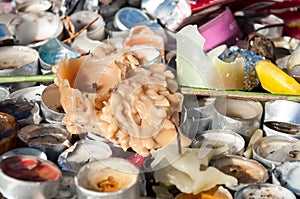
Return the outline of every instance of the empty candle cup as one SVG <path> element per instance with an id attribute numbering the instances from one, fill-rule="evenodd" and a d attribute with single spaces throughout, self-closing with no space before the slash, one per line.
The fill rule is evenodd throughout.
<path id="1" fill-rule="evenodd" d="M 263 129 L 265 132 L 267 136 L 272 135 L 276 135 L 289 136 L 293 137 L 300 138 L 300 116 L 299 118 L 300 110 L 300 103 L 284 100 L 275 100 L 277 101 L 273 101 L 267 102 L 265 104 L 265 114 L 263 124 Z"/>
<path id="2" fill-rule="evenodd" d="M 263 108 L 260 102 L 253 101 L 249 100 L 244 100 L 230 99 L 218 98 L 215 103 L 212 124 L 212 129 L 222 129 L 231 130 L 238 133 L 244 137 L 247 142 L 256 130 L 260 128 L 261 121 L 263 110 Z"/>

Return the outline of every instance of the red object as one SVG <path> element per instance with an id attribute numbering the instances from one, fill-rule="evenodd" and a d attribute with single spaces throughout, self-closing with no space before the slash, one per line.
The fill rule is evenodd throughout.
<path id="1" fill-rule="evenodd" d="M 134 164 L 138 167 L 140 168 L 142 167 L 145 160 L 145 157 L 142 156 L 137 153 L 128 157 L 128 161 Z"/>
<path id="2" fill-rule="evenodd" d="M 60 172 L 59 168 L 58 168 L 50 162 L 31 156 L 26 157 L 18 156 L 12 156 L 3 160 L 0 165 L 0 169 L 7 175 L 13 178 L 25 181 L 37 182 L 52 181 L 58 180 L 61 176 L 61 172 Z"/>
<path id="3" fill-rule="evenodd" d="M 286 35 L 295 38 L 300 39 L 300 11 L 288 11 L 277 15 L 285 21 L 285 25 L 283 31 L 283 35 Z"/>
<path id="4" fill-rule="evenodd" d="M 224 4 L 229 3 L 234 1 L 236 0 L 189 0 L 189 2 L 191 9 L 192 13 L 194 13 L 211 7 L 221 5 L 219 4 Z"/>
<path id="5" fill-rule="evenodd" d="M 266 12 L 270 12 L 273 10 L 279 10 L 287 8 L 300 7 L 300 0 L 285 0 L 283 1 L 273 0 L 224 0 L 187 0 L 190 5 L 192 12 L 193 13 L 210 8 L 210 7 L 224 5 L 229 6 L 233 12 L 236 11 L 244 10 L 248 12 L 257 13 Z"/>
<path id="6" fill-rule="evenodd" d="M 283 30 L 283 34 L 295 38 L 300 39 L 300 0 L 285 0 L 281 1 L 275 0 L 225 0 L 186 0 L 189 2 L 192 13 L 203 12 L 212 8 L 217 7 L 228 6 L 234 14 L 237 11 L 243 11 L 245 14 L 250 16 L 260 14 L 273 14 L 284 20 L 285 26 Z M 211 12 L 206 12 L 207 15 L 213 14 L 214 10 L 213 8 Z"/>
<path id="7" fill-rule="evenodd" d="M 28 167 L 37 166 L 35 165 L 39 162 L 37 160 L 33 159 L 25 159 L 21 161 L 22 166 L 26 168 Z"/>
<path id="8" fill-rule="evenodd" d="M 230 4 L 230 8 L 235 11 L 242 10 L 249 12 L 256 13 L 269 13 L 273 11 L 271 10 L 281 10 L 287 8 L 299 7 L 300 5 L 300 0 L 286 0 L 282 1 L 274 0 L 247 0 L 249 1 L 241 0 L 236 0 Z"/>
<path id="9" fill-rule="evenodd" d="M 247 1 L 237 0 L 230 4 L 230 9 L 231 7 L 232 11 L 237 11 L 242 10 L 246 13 L 251 14 L 273 14 L 284 20 L 285 25 L 283 31 L 283 35 L 289 36 L 295 38 L 300 39 L 300 25 L 299 27 L 300 19 L 300 0 L 286 0 L 282 1 L 270 0 L 253 0 Z M 296 11 L 291 11 L 294 10 Z"/>

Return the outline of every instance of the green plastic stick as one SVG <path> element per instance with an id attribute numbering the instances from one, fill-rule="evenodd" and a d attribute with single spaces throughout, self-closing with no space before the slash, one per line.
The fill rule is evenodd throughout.
<path id="1" fill-rule="evenodd" d="M 291 101 L 300 102 L 300 95 L 287 95 L 275 94 L 259 92 L 240 91 L 232 90 L 215 90 L 211 89 L 199 88 L 181 87 L 181 91 L 183 94 L 190 95 L 195 95 L 207 97 L 225 97 L 237 99 L 244 99 L 255 100 L 265 102 L 263 101 L 280 100 L 287 100 Z"/>
<path id="2" fill-rule="evenodd" d="M 49 74 L 45 75 L 38 75 L 20 76 L 0 76 L 0 83 L 9 83 L 26 82 L 52 82 L 54 80 L 55 74 Z"/>

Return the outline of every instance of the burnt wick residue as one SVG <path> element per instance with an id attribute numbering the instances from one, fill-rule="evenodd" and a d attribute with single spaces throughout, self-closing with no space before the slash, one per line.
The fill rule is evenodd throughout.
<path id="1" fill-rule="evenodd" d="M 295 134 L 300 133 L 300 125 L 293 124 L 284 122 L 272 121 L 267 121 L 269 122 L 265 122 L 264 125 L 271 129 L 284 133 L 289 134 Z"/>
<path id="2" fill-rule="evenodd" d="M 244 168 L 238 165 L 236 165 L 230 164 L 232 165 L 227 165 L 221 168 L 219 168 L 220 170 L 228 175 L 230 175 L 236 177 L 238 179 L 239 183 L 243 183 L 247 184 L 250 183 L 254 183 L 258 181 L 259 180 L 254 177 L 256 176 L 252 176 L 251 173 L 248 173 L 246 168 Z"/>
<path id="3" fill-rule="evenodd" d="M 289 152 L 288 155 L 293 158 L 296 158 L 298 154 L 300 151 L 298 150 L 293 150 Z"/>
<path id="4" fill-rule="evenodd" d="M 108 176 L 108 178 L 99 182 L 98 182 L 97 186 L 99 189 L 99 191 L 104 192 L 113 192 L 119 190 L 119 183 L 115 180 L 113 176 Z"/>
<path id="5" fill-rule="evenodd" d="M 44 135 L 37 135 L 29 138 L 28 143 L 32 144 L 41 145 L 53 145 L 57 144 L 62 143 L 64 142 L 66 138 L 58 135 L 52 134 L 54 135 L 46 134 Z"/>
<path id="6" fill-rule="evenodd" d="M 56 112 L 61 113 L 65 113 L 65 112 L 62 106 L 58 106 L 57 108 L 56 106 Z"/>

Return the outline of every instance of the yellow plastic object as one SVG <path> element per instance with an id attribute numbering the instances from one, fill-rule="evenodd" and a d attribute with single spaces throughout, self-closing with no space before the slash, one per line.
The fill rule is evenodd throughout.
<path id="1" fill-rule="evenodd" d="M 261 60 L 256 64 L 255 69 L 261 84 L 264 89 L 272 93 L 273 94 L 283 94 L 296 95 L 300 95 L 300 84 L 292 77 L 285 73 L 285 72 L 268 60 Z"/>

